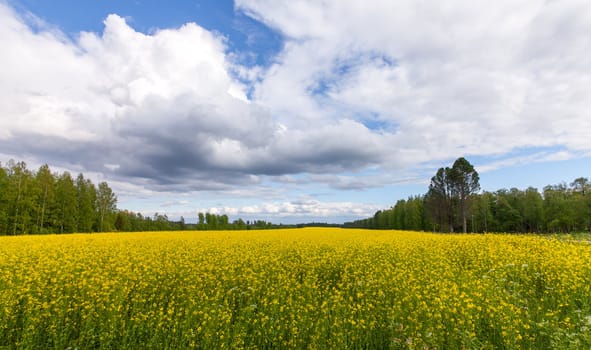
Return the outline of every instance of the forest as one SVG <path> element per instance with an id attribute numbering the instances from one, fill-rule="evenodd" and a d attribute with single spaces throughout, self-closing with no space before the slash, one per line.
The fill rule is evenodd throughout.
<path id="1" fill-rule="evenodd" d="M 117 198 L 115 194 L 106 182 L 102 182 L 95 186 L 90 179 L 86 179 L 82 173 L 74 177 L 68 172 L 52 173 L 48 165 L 43 165 L 36 171 L 28 170 L 25 162 L 16 162 L 11 160 L 4 166 L 0 165 L 0 234 L 5 235 L 84 232 L 102 232 L 114 230 L 114 225 L 117 212 Z"/>
<path id="2" fill-rule="evenodd" d="M 166 214 L 155 213 L 152 217 L 126 210 L 117 209 L 117 196 L 106 182 L 101 182 L 96 186 L 81 173 L 74 178 L 69 172 L 57 173 L 51 171 L 49 165 L 43 165 L 36 171 L 29 170 L 25 162 L 17 162 L 10 160 L 4 167 L 0 162 L 0 235 L 43 234 L 52 234 L 82 232 L 144 231 L 199 230 L 237 230 L 283 228 L 292 226 L 278 225 L 262 220 L 245 221 L 240 219 L 230 222 L 228 216 L 208 213 L 197 213 L 197 223 L 186 223 L 182 216 L 178 221 L 170 220 Z"/>
<path id="3" fill-rule="evenodd" d="M 591 230 L 591 184 L 587 178 L 583 177 L 575 179 L 569 184 L 546 185 L 541 192 L 537 188 L 529 187 L 524 190 L 515 188 L 501 189 L 494 191 L 479 191 L 478 174 L 466 160 L 469 172 L 475 177 L 474 186 L 465 197 L 462 204 L 462 190 L 453 185 L 455 176 L 451 168 L 440 168 L 432 179 L 427 193 L 399 200 L 391 208 L 376 212 L 373 217 L 345 223 L 344 227 L 383 229 L 394 229 L 441 232 L 461 232 L 465 221 L 466 232 L 550 233 L 587 232 Z"/>
<path id="4" fill-rule="evenodd" d="M 399 200 L 391 208 L 378 211 L 372 217 L 342 224 L 347 228 L 391 229 L 444 232 L 476 232 L 545 233 L 584 232 L 591 230 L 591 184 L 586 177 L 577 178 L 569 184 L 546 185 L 541 191 L 532 187 L 523 190 L 515 188 L 493 191 L 480 191 L 478 173 L 466 159 L 460 157 L 452 167 L 440 168 L 432 178 L 427 193 Z M 194 223 L 186 223 L 183 217 L 176 221 L 170 219 L 164 214 L 155 213 L 152 217 L 117 208 L 117 196 L 105 181 L 95 185 L 81 173 L 74 177 L 68 172 L 56 173 L 51 171 L 48 165 L 43 165 L 36 171 L 29 170 L 24 162 L 10 161 L 4 165 L 0 164 L 0 235 L 126 231 L 215 230 L 244 230 L 329 225 L 324 223 L 314 223 L 295 225 L 279 225 L 261 220 L 246 221 L 239 219 L 230 222 L 228 216 L 208 213 L 197 213 Z"/>
<path id="5" fill-rule="evenodd" d="M 282 228 L 295 227 L 291 225 L 274 224 L 263 220 L 244 220 L 240 218 L 230 222 L 228 216 L 224 214 L 203 213 L 199 212 L 197 216 L 199 221 L 195 223 L 187 223 L 182 215 L 178 221 L 170 220 L 166 214 L 155 213 L 153 217 L 145 216 L 141 214 L 126 210 L 119 210 L 115 216 L 114 227 L 116 231 L 130 232 L 145 231 L 166 231 L 189 230 L 247 230 L 254 229 L 258 230 L 265 229 Z"/>

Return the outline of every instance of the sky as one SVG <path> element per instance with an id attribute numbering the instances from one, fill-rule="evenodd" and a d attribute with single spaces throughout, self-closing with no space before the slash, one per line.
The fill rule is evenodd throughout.
<path id="1" fill-rule="evenodd" d="M 367 217 L 412 195 L 424 194 L 435 171 L 464 156 L 479 171 L 482 190 L 494 191 L 503 188 L 538 188 L 591 176 L 591 2 L 586 0 L 414 1 L 290 0 L 130 1 L 0 0 L 0 161 L 22 160 L 33 170 L 46 163 L 55 171 L 81 172 L 95 183 L 106 180 L 118 196 L 118 207 L 151 215 L 158 213 L 194 222 L 199 211 L 230 215 L 231 219 L 261 219 L 277 223 L 320 221 L 338 223 Z"/>

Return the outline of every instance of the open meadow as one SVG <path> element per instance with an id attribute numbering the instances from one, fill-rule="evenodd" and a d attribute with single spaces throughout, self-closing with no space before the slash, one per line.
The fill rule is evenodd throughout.
<path id="1" fill-rule="evenodd" d="M 450 235 L 397 231 L 379 231 L 307 228 L 291 230 L 88 234 L 0 237 L 0 348 L 110 349 L 167 348 L 200 349 L 241 348 L 252 349 L 278 348 L 311 349 L 499 349 L 591 348 L 591 245 L 585 242 L 559 240 L 533 236 L 497 235 Z"/>

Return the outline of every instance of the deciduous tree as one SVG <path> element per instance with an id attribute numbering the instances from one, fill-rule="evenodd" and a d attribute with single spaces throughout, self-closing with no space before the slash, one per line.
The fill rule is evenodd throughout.
<path id="1" fill-rule="evenodd" d="M 77 206 L 78 230 L 81 232 L 92 232 L 94 223 L 97 221 L 96 216 L 97 210 L 96 206 L 97 202 L 97 192 L 96 188 L 90 179 L 85 179 L 81 172 L 76 179 Z"/>
<path id="2" fill-rule="evenodd" d="M 116 196 L 106 182 L 102 182 L 98 185 L 96 205 L 98 212 L 98 228 L 100 232 L 108 231 L 112 230 L 111 219 L 116 210 L 117 197 Z"/>
<path id="3" fill-rule="evenodd" d="M 44 233 L 46 230 L 46 225 L 47 219 L 52 214 L 47 212 L 54 206 L 55 194 L 55 180 L 54 176 L 51 172 L 49 166 L 46 164 L 40 167 L 35 176 L 38 189 L 37 213 L 36 226 L 36 233 Z"/>
<path id="4" fill-rule="evenodd" d="M 56 182 L 56 199 L 55 203 L 56 223 L 60 234 L 61 233 L 69 233 L 77 231 L 77 214 L 78 216 L 77 207 L 77 194 L 74 182 L 69 172 L 64 172 L 58 179 Z"/>

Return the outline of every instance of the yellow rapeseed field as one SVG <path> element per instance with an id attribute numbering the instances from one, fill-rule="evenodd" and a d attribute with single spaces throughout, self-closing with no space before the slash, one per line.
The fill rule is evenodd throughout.
<path id="1" fill-rule="evenodd" d="M 221 349 L 225 348 L 248 349 L 498 349 L 591 348 L 591 245 L 584 242 L 568 242 L 531 236 L 489 235 L 440 235 L 427 233 L 309 228 L 267 231 L 130 233 L 0 237 L 0 348 L 113 349 Z"/>

